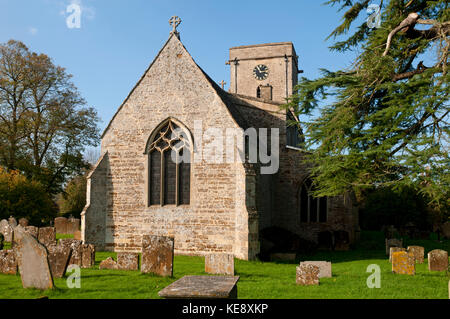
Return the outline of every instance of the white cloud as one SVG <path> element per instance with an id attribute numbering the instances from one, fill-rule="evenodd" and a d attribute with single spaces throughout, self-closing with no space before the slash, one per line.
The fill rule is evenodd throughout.
<path id="1" fill-rule="evenodd" d="M 68 6 L 73 4 L 78 5 L 81 9 L 83 17 L 88 18 L 86 19 L 92 20 L 95 18 L 96 12 L 94 7 L 93 6 L 85 5 L 82 0 L 69 0 Z M 64 11 L 62 11 L 62 14 L 64 15 L 67 13 Z"/>

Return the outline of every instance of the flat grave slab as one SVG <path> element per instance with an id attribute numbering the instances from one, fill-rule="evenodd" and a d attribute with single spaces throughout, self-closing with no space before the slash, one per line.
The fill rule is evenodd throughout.
<path id="1" fill-rule="evenodd" d="M 158 292 L 159 296 L 168 299 L 237 299 L 237 283 L 239 279 L 239 276 L 185 276 Z"/>

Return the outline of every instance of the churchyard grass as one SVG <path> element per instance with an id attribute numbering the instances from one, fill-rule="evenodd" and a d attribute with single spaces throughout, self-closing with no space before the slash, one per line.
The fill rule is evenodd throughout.
<path id="1" fill-rule="evenodd" d="M 353 251 L 335 252 L 321 251 L 312 256 L 303 256 L 294 263 L 254 262 L 235 260 L 235 274 L 241 277 L 238 283 L 238 298 L 270 299 L 274 298 L 299 299 L 307 298 L 318 299 L 338 298 L 400 299 L 418 298 L 423 299 L 448 299 L 448 283 L 450 276 L 448 272 L 429 272 L 427 268 L 427 258 L 423 264 L 416 264 L 416 276 L 392 274 L 388 256 L 385 255 L 383 234 L 372 232 L 363 232 L 361 242 Z M 0 298 L 38 298 L 44 296 L 51 298 L 84 299 L 112 298 L 123 299 L 138 299 L 159 298 L 158 292 L 176 280 L 186 275 L 204 275 L 204 257 L 174 256 L 174 278 L 164 278 L 152 275 L 142 274 L 138 271 L 98 270 L 98 264 L 109 256 L 116 257 L 115 253 L 97 251 L 95 268 L 81 270 L 81 289 L 66 287 L 66 278 L 55 280 L 56 289 L 42 292 L 37 290 L 22 288 L 20 276 L 0 275 Z M 299 286 L 295 284 L 296 265 L 302 260 L 326 260 L 332 262 L 333 278 L 320 278 L 320 286 Z M 450 251 L 450 241 L 438 242 L 433 238 L 429 240 L 410 240 L 406 238 L 405 245 L 420 245 L 425 247 L 425 253 L 433 249 L 442 249 Z M 370 274 L 365 271 L 370 264 L 378 264 L 381 269 L 381 288 L 368 288 L 366 282 Z"/>

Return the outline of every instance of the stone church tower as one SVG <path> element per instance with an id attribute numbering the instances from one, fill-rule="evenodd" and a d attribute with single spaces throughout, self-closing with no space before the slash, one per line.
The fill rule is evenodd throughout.
<path id="1" fill-rule="evenodd" d="M 307 168 L 302 162 L 306 154 L 298 147 L 300 136 L 300 124 L 292 112 L 280 107 L 297 83 L 298 60 L 292 43 L 278 43 L 230 48 L 230 61 L 231 77 L 229 92 L 225 92 L 197 65 L 180 40 L 175 24 L 170 37 L 118 110 L 103 133 L 101 142 L 102 156 L 88 177 L 87 203 L 82 215 L 82 238 L 85 243 L 95 244 L 99 250 L 140 252 L 143 235 L 149 234 L 175 237 L 175 254 L 203 255 L 213 252 L 231 253 L 242 259 L 256 259 L 260 251 L 260 235 L 262 230 L 276 226 L 313 241 L 320 241 L 321 235 L 338 231 L 345 232 L 350 242 L 354 240 L 357 218 L 350 197 L 314 198 L 308 194 L 311 187 Z M 270 154 L 260 153 L 266 147 L 270 148 Z M 256 160 L 252 156 L 252 150 L 258 150 Z M 229 156 L 229 149 L 240 156 Z M 267 173 L 268 166 L 277 168 Z M 229 139 L 228 132 L 236 133 Z"/>

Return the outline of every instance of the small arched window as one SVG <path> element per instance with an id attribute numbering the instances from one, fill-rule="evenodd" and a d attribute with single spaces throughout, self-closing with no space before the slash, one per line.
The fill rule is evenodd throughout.
<path id="1" fill-rule="evenodd" d="M 328 208 L 327 197 L 313 197 L 311 193 L 313 189 L 312 182 L 309 178 L 303 184 L 300 189 L 299 195 L 300 221 L 303 223 L 311 223 L 318 222 L 323 223 L 327 222 Z"/>
<path id="2" fill-rule="evenodd" d="M 256 96 L 257 98 L 261 98 L 261 88 L 259 85 L 257 89 Z"/>
<path id="3" fill-rule="evenodd" d="M 149 206 L 154 205 L 186 205 L 190 204 L 191 143 L 190 134 L 169 118 L 159 126 L 152 135 L 147 145 L 146 153 L 148 154 L 148 178 Z"/>

